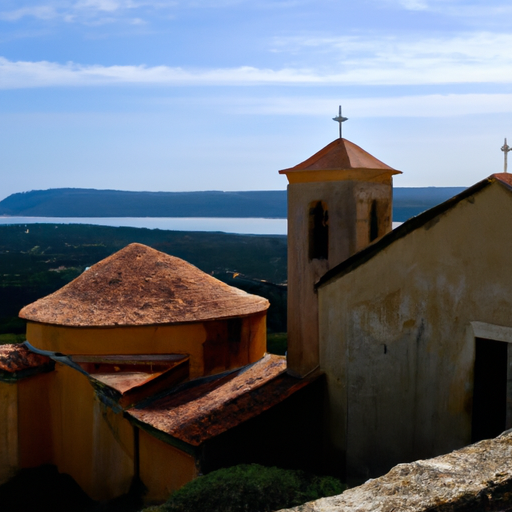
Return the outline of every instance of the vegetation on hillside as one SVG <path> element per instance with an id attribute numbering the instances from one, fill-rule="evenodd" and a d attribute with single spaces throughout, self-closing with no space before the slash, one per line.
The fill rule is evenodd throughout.
<path id="1" fill-rule="evenodd" d="M 258 236 L 217 233 L 168 231 L 164 230 L 70 224 L 0 225 L 0 333 L 24 333 L 25 323 L 16 316 L 22 307 L 55 291 L 76 277 L 88 267 L 133 242 L 142 243 L 161 251 L 184 259 L 204 271 L 229 284 L 270 299 L 271 305 L 268 318 L 268 326 L 271 331 L 282 332 L 286 329 L 286 281 L 287 245 L 285 236 Z"/>
<path id="2" fill-rule="evenodd" d="M 288 470 L 273 467 L 269 468 L 255 464 L 235 466 L 218 470 L 193 480 L 174 493 L 164 505 L 145 510 L 151 512 L 269 512 L 302 504 L 323 497 L 342 493 L 346 487 L 338 480 L 332 477 L 320 477 L 300 471 Z"/>

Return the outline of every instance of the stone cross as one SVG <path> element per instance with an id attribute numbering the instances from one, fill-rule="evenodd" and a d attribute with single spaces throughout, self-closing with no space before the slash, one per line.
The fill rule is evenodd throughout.
<path id="1" fill-rule="evenodd" d="M 504 153 L 504 171 L 506 174 L 507 170 L 507 156 L 508 152 L 512 150 L 512 148 L 508 146 L 506 137 L 504 140 L 504 144 L 501 148 L 501 149 Z"/>
<path id="2" fill-rule="evenodd" d="M 339 109 L 339 113 L 337 117 L 333 118 L 333 120 L 339 123 L 339 137 L 341 140 L 342 136 L 342 123 L 348 120 L 348 118 L 342 116 L 342 108 L 340 104 Z"/>

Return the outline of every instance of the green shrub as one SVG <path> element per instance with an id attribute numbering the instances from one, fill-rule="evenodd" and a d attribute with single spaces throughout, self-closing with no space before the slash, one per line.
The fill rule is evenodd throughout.
<path id="1" fill-rule="evenodd" d="M 278 355 L 285 355 L 287 350 L 287 332 L 283 333 L 267 333 L 267 352 Z"/>
<path id="2" fill-rule="evenodd" d="M 23 334 L 18 334 L 10 333 L 8 334 L 0 334 L 0 345 L 9 344 L 23 343 L 26 339 L 26 336 Z"/>
<path id="3" fill-rule="evenodd" d="M 269 512 L 298 505 L 328 495 L 340 494 L 345 488 L 341 482 L 332 477 L 319 477 L 299 471 L 286 470 L 273 467 L 269 468 L 253 464 L 221 469 L 196 479 L 174 493 L 167 502 L 160 508 L 164 512 Z"/>

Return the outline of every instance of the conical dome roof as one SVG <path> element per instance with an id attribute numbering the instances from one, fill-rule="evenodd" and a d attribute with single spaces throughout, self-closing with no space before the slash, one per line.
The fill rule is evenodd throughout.
<path id="1" fill-rule="evenodd" d="M 223 283 L 183 260 L 163 253 L 141 244 L 134 243 L 96 264 L 58 291 L 23 308 L 19 316 L 30 321 L 76 327 L 127 326 L 193 322 L 249 315 L 265 311 L 270 305 L 266 299 L 252 295 Z"/>

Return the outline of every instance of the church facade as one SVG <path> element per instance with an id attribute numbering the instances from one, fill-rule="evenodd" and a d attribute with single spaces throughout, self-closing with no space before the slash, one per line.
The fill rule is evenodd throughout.
<path id="1" fill-rule="evenodd" d="M 497 436 L 512 426 L 512 277 L 508 268 L 512 245 L 512 179 L 510 174 L 495 174 L 447 202 L 412 219 L 333 269 L 316 284 L 319 300 L 320 366 L 328 378 L 330 416 L 326 427 L 332 448 L 347 474 L 360 479 L 382 474 L 396 464 L 439 455 L 480 440 Z"/>

